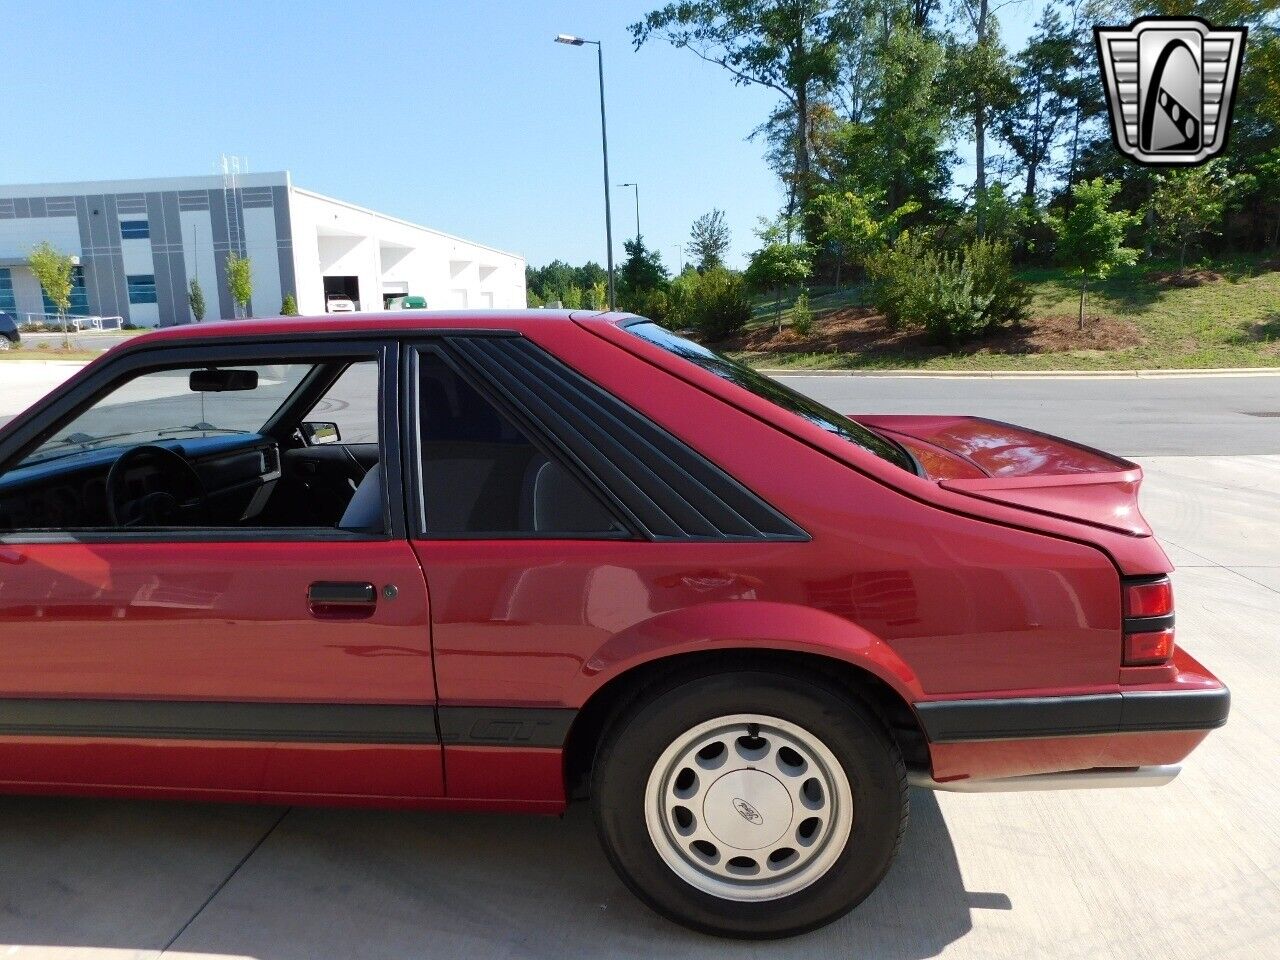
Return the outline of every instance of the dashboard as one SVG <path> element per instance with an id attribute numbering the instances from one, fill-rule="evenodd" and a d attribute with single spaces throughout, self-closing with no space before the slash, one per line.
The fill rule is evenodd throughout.
<path id="1" fill-rule="evenodd" d="M 114 447 L 73 453 L 50 461 L 16 468 L 0 476 L 0 531 L 52 529 L 88 529 L 109 527 L 106 478 L 116 460 L 131 447 Z M 261 513 L 280 475 L 281 457 L 276 442 L 256 434 L 161 441 L 156 444 L 182 455 L 198 473 L 205 487 L 210 522 L 216 525 L 246 523 Z M 142 464 L 122 477 L 123 488 L 132 499 L 158 490 L 163 481 L 159 470 Z"/>

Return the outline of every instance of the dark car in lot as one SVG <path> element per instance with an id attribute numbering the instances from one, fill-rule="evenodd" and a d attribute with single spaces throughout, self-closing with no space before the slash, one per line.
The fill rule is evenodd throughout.
<path id="1" fill-rule="evenodd" d="M 21 339 L 18 320 L 14 315 L 0 310 L 0 350 L 7 350 L 20 344 Z"/>
<path id="2" fill-rule="evenodd" d="M 1171 565 L 1136 506 L 1142 470 L 1131 462 L 1023 427 L 966 416 L 845 416 L 640 317 L 543 311 L 386 314 L 212 323 L 160 331 L 120 344 L 0 431 L 0 792 L 562 813 L 570 799 L 589 798 L 604 850 L 626 885 L 660 913 L 702 931 L 740 937 L 783 937 L 830 922 L 867 897 L 890 867 L 907 821 L 908 785 L 967 792 L 1163 784 L 1229 711 L 1228 690 L 1175 641 Z"/>

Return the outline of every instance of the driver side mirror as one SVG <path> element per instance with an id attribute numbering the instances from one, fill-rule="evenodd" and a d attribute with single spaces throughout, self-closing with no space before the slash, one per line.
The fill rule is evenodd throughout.
<path id="1" fill-rule="evenodd" d="M 327 444 L 333 444 L 341 442 L 341 435 L 338 425 L 333 422 L 302 422 L 299 428 L 303 439 L 307 446 L 313 446 Z"/>

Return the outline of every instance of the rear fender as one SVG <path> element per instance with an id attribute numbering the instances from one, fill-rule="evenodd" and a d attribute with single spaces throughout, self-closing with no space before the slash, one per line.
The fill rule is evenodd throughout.
<path id="1" fill-rule="evenodd" d="M 637 666 L 667 657 L 714 650 L 767 649 L 809 653 L 837 659 L 866 670 L 888 684 L 909 704 L 921 699 L 923 692 L 915 673 L 887 643 L 856 624 L 825 611 L 780 602 L 743 600 L 708 603 L 660 613 L 613 636 L 584 661 L 571 695 L 574 703 L 583 704 L 597 689 Z"/>

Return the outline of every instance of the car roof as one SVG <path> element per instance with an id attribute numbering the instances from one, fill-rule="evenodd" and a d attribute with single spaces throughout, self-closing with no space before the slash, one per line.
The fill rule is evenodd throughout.
<path id="1" fill-rule="evenodd" d="M 301 317 L 281 317 L 235 320 L 220 320 L 162 328 L 130 339 L 130 346 L 224 338 L 296 336 L 323 338 L 328 336 L 366 333 L 372 335 L 470 329 L 523 331 L 528 328 L 567 323 L 588 318 L 616 323 L 635 318 L 630 314 L 538 309 L 520 310 L 413 310 L 386 312 L 357 312 Z"/>

